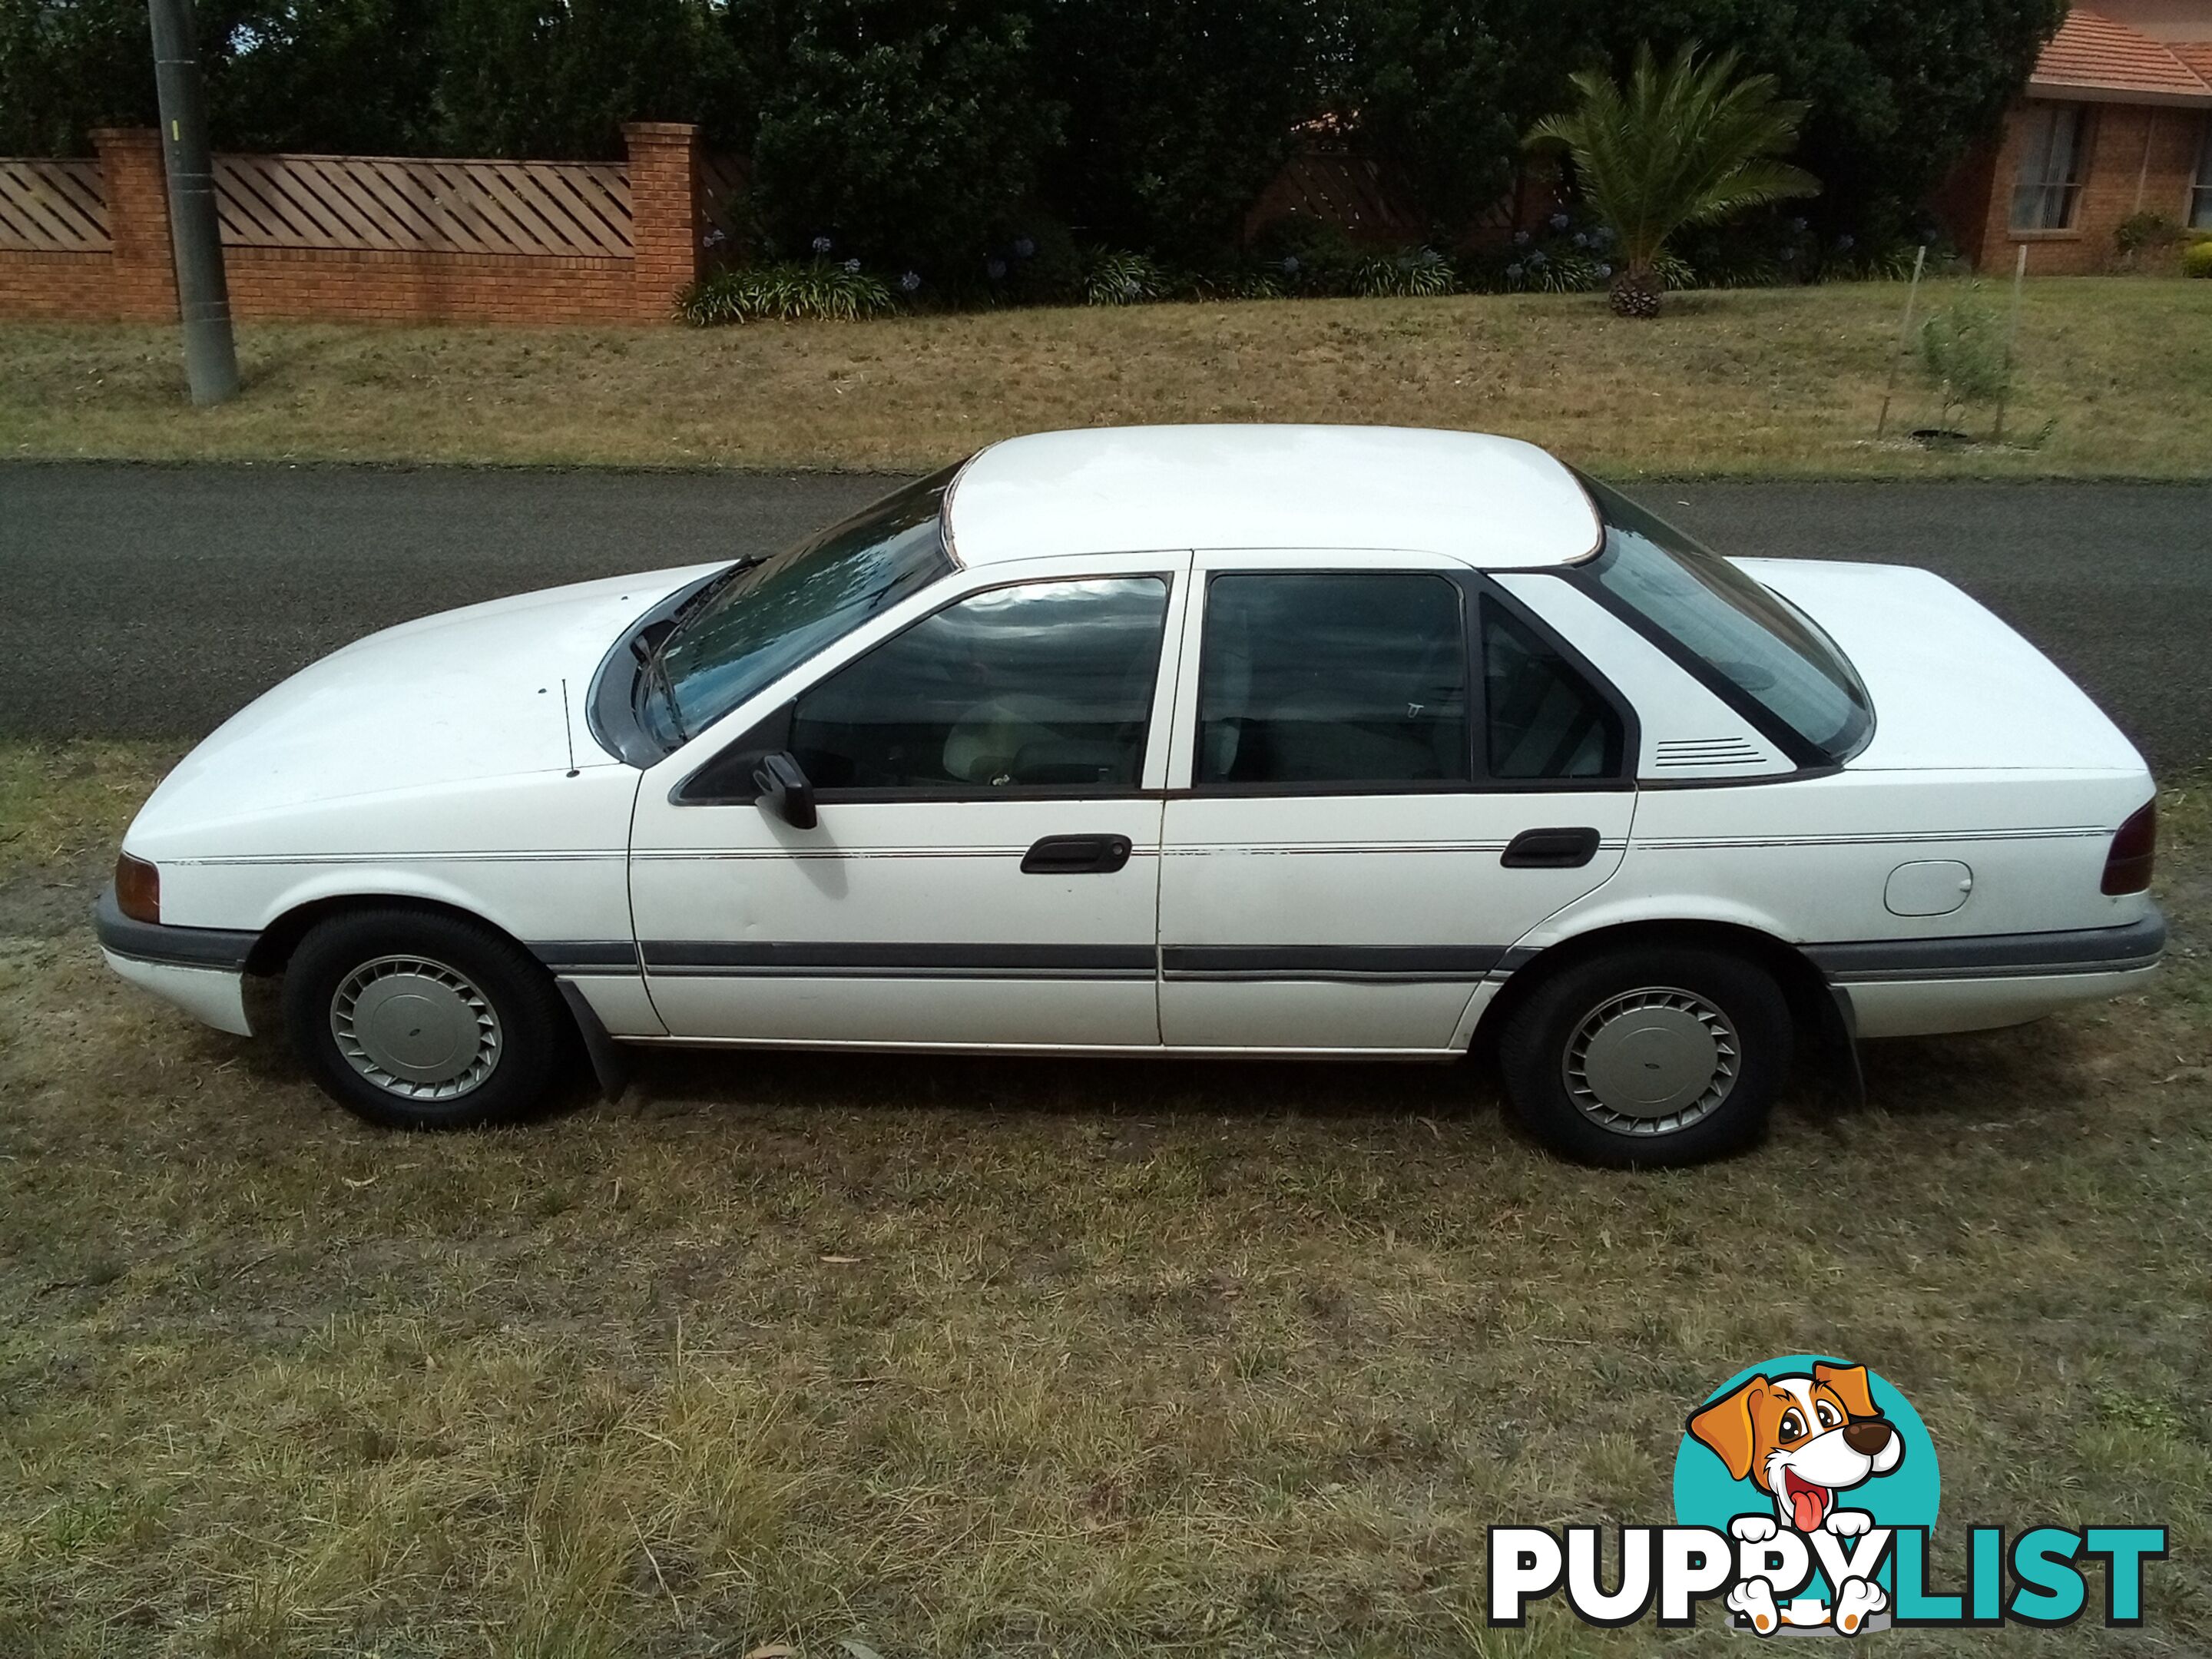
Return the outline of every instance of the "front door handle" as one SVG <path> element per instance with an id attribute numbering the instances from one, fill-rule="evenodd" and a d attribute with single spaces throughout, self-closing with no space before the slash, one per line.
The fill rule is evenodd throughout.
<path id="1" fill-rule="evenodd" d="M 1600 830 L 1590 827 L 1554 827 L 1527 830 L 1515 836 L 1501 856 L 1501 866 L 1509 868 L 1576 868 L 1588 865 L 1594 857 L 1601 843 Z"/>
<path id="2" fill-rule="evenodd" d="M 1128 836 L 1109 835 L 1066 835 L 1044 837 L 1035 843 L 1025 854 L 1019 867 L 1024 873 L 1068 874 L 1117 872 L 1127 865 L 1133 848 Z"/>

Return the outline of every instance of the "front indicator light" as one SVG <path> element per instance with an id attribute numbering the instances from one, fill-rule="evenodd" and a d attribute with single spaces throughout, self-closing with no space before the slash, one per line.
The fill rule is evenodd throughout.
<path id="1" fill-rule="evenodd" d="M 113 875 L 118 906 L 124 916 L 143 922 L 157 925 L 161 920 L 160 877 L 157 866 L 126 854 L 119 855 Z"/>

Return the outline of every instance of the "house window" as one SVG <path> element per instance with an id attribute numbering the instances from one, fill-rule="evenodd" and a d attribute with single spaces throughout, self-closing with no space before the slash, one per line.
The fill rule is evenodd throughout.
<path id="1" fill-rule="evenodd" d="M 2073 226 L 2084 166 L 2089 112 L 2082 105 L 2040 103 L 2030 105 L 2021 118 L 2021 160 L 2014 189 L 2010 222 L 2014 230 L 2060 230 Z"/>
<path id="2" fill-rule="evenodd" d="M 2208 118 L 2200 151 L 2192 198 L 2190 225 L 2197 228 L 2212 228 L 2212 118 Z"/>

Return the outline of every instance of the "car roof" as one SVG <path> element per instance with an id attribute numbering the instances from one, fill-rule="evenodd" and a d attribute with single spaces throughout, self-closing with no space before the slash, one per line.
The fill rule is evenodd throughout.
<path id="1" fill-rule="evenodd" d="M 1591 556 L 1601 538 L 1596 510 L 1572 472 L 1547 452 L 1518 440 L 1475 433 L 1406 428 L 1278 424 L 1153 425 L 1061 431 L 1013 438 L 983 449 L 959 472 L 946 505 L 946 529 L 955 558 L 971 567 L 1035 556 L 1170 550 L 1252 549 L 1424 551 L 1457 558 L 1480 568 L 1556 566 Z"/>

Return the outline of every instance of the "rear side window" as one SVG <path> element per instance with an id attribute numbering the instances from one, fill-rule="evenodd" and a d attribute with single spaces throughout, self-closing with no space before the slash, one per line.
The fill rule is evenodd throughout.
<path id="1" fill-rule="evenodd" d="M 1814 760 L 1843 763 L 1863 748 L 1872 732 L 1872 715 L 1866 692 L 1848 661 L 1809 619 L 1734 565 L 1606 486 L 1582 477 L 1606 524 L 1601 556 L 1584 568 L 1601 600 L 1663 647 L 1704 672 L 1717 690 L 1804 763 Z"/>
<path id="2" fill-rule="evenodd" d="M 1218 574 L 1208 584 L 1202 650 L 1195 781 L 1200 786 L 1419 785 L 1465 782 L 1469 777 L 1468 654 L 1461 589 L 1443 577 L 1421 573 Z"/>
<path id="3" fill-rule="evenodd" d="M 988 591 L 945 607 L 893 637 L 809 690 L 795 704 L 789 747 L 817 789 L 896 789 L 1002 793 L 1039 787 L 1129 789 L 1139 782 L 1164 634 L 1168 587 L 1158 577 L 1028 584 Z"/>
<path id="4" fill-rule="evenodd" d="M 1486 761 L 1489 775 L 1505 781 L 1614 777 L 1622 771 L 1623 725 L 1620 714 L 1589 679 L 1526 625 L 1492 600 L 1482 606 Z"/>

